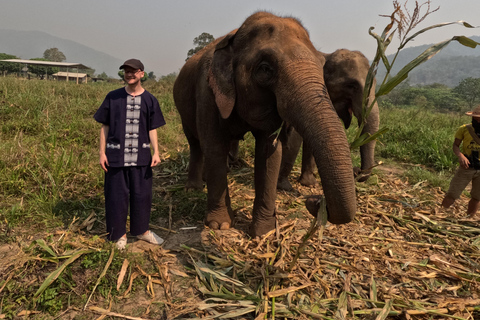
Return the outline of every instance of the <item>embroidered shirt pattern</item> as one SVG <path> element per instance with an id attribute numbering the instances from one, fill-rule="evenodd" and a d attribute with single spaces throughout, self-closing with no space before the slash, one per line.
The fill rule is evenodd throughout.
<path id="1" fill-rule="evenodd" d="M 140 116 L 141 102 L 141 96 L 134 97 L 129 94 L 127 98 L 126 115 L 126 127 L 124 157 L 124 166 L 136 166 L 138 157 L 138 144 Z"/>

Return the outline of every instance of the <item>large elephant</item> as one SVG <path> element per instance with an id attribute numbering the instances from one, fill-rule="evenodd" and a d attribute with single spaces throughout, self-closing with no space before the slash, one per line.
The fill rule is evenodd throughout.
<path id="1" fill-rule="evenodd" d="M 276 188 L 281 159 L 283 135 L 274 134 L 284 121 L 292 124 L 310 146 L 317 163 L 322 164 L 319 170 L 327 205 L 329 221 L 335 224 L 349 223 L 353 218 L 356 210 L 355 189 L 349 147 L 345 132 L 328 96 L 323 77 L 324 56 L 316 51 L 309 38 L 308 33 L 297 19 L 291 18 L 282 18 L 266 12 L 258 12 L 247 18 L 240 28 L 213 42 L 188 60 L 181 70 L 174 85 L 174 100 L 181 117 L 184 131 L 190 146 L 190 158 L 187 188 L 203 189 L 202 173 L 204 169 L 208 193 L 205 224 L 214 229 L 226 229 L 232 226 L 233 218 L 227 182 L 227 157 L 231 141 L 240 139 L 250 130 L 255 138 L 254 182 L 255 186 L 255 197 L 249 234 L 254 237 L 263 235 L 275 227 L 275 210 Z"/>
<path id="2" fill-rule="evenodd" d="M 365 82 L 369 68 L 369 61 L 361 52 L 344 49 L 340 49 L 330 54 L 324 54 L 326 62 L 323 69 L 325 82 L 332 103 L 338 115 L 343 121 L 345 128 L 349 128 L 352 118 L 352 112 L 360 124 L 362 120 L 362 101 Z M 293 166 L 302 142 L 301 136 L 294 130 L 290 129 L 286 145 L 283 149 L 282 161 L 277 188 L 283 190 L 291 190 L 292 186 L 288 180 L 289 175 Z M 371 173 L 371 168 L 375 165 L 374 158 L 375 140 L 360 147 L 361 163 L 361 168 L 353 168 L 358 181 L 366 181 Z M 311 186 L 317 183 L 314 174 L 315 163 L 308 144 L 304 144 L 303 148 L 302 167 L 299 182 L 304 185 Z M 379 130 L 379 110 L 376 102 L 368 116 L 362 132 L 373 134 Z M 369 101 L 375 101 L 375 82 L 370 92 Z"/>

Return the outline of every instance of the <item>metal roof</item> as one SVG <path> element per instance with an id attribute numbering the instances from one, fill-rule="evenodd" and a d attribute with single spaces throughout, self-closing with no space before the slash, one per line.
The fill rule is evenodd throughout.
<path id="1" fill-rule="evenodd" d="M 68 77 L 75 78 L 77 77 L 82 78 L 87 76 L 87 74 L 86 73 L 82 73 L 66 72 L 58 72 L 54 74 L 51 75 L 53 76 Z"/>
<path id="2" fill-rule="evenodd" d="M 91 69 L 83 64 L 77 63 L 58 62 L 48 61 L 27 60 L 17 59 L 7 59 L 5 60 L 0 60 L 0 62 L 22 63 L 25 64 L 40 65 L 58 67 L 67 67 L 85 69 Z"/>

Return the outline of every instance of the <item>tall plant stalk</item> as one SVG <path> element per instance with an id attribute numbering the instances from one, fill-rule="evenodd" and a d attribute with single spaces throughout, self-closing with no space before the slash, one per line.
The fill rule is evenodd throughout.
<path id="1" fill-rule="evenodd" d="M 357 148 L 377 138 L 388 130 L 387 128 L 382 128 L 372 135 L 366 133 L 362 135 L 361 134 L 369 114 L 380 96 L 386 95 L 407 78 L 411 71 L 434 56 L 454 40 L 465 46 L 472 48 L 476 48 L 479 43 L 465 36 L 455 36 L 450 39 L 442 41 L 433 45 L 407 64 L 396 75 L 391 76 L 392 68 L 400 52 L 407 44 L 418 36 L 430 30 L 454 24 L 459 24 L 469 28 L 475 28 L 474 26 L 462 20 L 437 24 L 421 29 L 410 36 L 408 35 L 429 15 L 439 10 L 439 7 L 432 10 L 430 0 L 420 4 L 416 1 L 412 13 L 407 7 L 407 0 L 403 5 L 395 0 L 393 3 L 394 10 L 392 14 L 388 15 L 380 15 L 390 19 L 389 23 L 384 29 L 381 35 L 373 32 L 374 27 L 370 27 L 369 34 L 377 40 L 377 49 L 376 54 L 370 66 L 367 76 L 364 89 L 363 98 L 362 120 L 359 124 L 354 140 L 351 144 L 351 149 Z M 386 73 L 380 84 L 377 88 L 373 101 L 369 101 L 369 94 L 373 86 L 380 61 L 385 67 Z M 389 61 L 386 55 L 386 50 L 391 43 L 395 33 L 398 33 L 400 43 L 391 61 Z"/>

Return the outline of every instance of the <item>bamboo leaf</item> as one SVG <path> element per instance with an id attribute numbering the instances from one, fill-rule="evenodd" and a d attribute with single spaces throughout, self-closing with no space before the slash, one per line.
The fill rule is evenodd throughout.
<path id="1" fill-rule="evenodd" d="M 254 312 L 256 308 L 257 307 L 253 306 L 251 307 L 242 308 L 232 311 L 228 312 L 224 314 L 219 317 L 221 319 L 230 319 L 238 317 L 248 313 Z"/>
<path id="2" fill-rule="evenodd" d="M 433 29 L 442 27 L 454 24 L 461 24 L 466 27 L 469 28 L 478 28 L 462 20 L 460 20 L 458 21 L 442 23 L 430 26 L 419 31 L 414 34 L 405 40 L 404 44 L 398 49 L 402 49 L 408 42 L 412 40 L 419 35 L 425 32 Z"/>
<path id="3" fill-rule="evenodd" d="M 335 314 L 335 319 L 346 319 L 346 316 L 348 312 L 347 307 L 348 306 L 347 301 L 347 296 L 345 291 L 343 291 L 340 295 L 338 303 L 337 310 Z"/>
<path id="4" fill-rule="evenodd" d="M 307 284 L 296 287 L 294 286 L 288 288 L 276 290 L 274 291 L 268 292 L 267 295 L 269 298 L 278 297 L 285 295 L 289 293 L 297 291 L 313 285 L 314 284 Z"/>
<path id="5" fill-rule="evenodd" d="M 114 253 L 115 251 L 113 247 L 111 250 L 110 256 L 102 272 L 97 280 L 97 281 L 91 293 L 84 306 L 83 310 L 85 311 L 88 304 L 90 300 L 101 280 L 105 275 L 110 265 L 113 260 Z"/>
<path id="6" fill-rule="evenodd" d="M 122 283 L 123 283 L 124 277 L 126 273 L 128 265 L 129 265 L 129 261 L 126 259 L 124 259 L 124 261 L 122 265 L 121 270 L 119 274 L 119 276 L 117 280 L 117 292 L 120 288 Z"/>
<path id="7" fill-rule="evenodd" d="M 385 133 L 389 130 L 387 127 L 383 127 L 373 134 L 371 136 L 368 132 L 363 134 L 352 142 L 350 146 L 350 149 L 354 149 L 366 144 L 370 142 L 371 141 L 375 140 Z"/>
<path id="8" fill-rule="evenodd" d="M 88 253 L 93 252 L 93 250 L 81 250 L 76 252 L 57 269 L 50 274 L 44 281 L 40 287 L 34 295 L 34 300 L 35 300 L 58 278 L 68 265 L 69 265 L 81 256 Z"/>
<path id="9" fill-rule="evenodd" d="M 390 312 L 392 308 L 392 300 L 387 300 L 384 307 L 380 313 L 376 318 L 375 320 L 384 320 L 388 317 Z"/>
<path id="10" fill-rule="evenodd" d="M 375 302 L 377 301 L 377 289 L 376 282 L 372 274 L 371 281 L 371 286 L 370 295 L 370 299 Z"/>
<path id="11" fill-rule="evenodd" d="M 377 97 L 387 94 L 394 88 L 404 80 L 408 77 L 409 72 L 424 62 L 428 60 L 438 53 L 452 41 L 457 41 L 463 45 L 473 48 L 480 44 L 480 43 L 463 36 L 454 36 L 452 39 L 443 41 L 436 44 L 430 47 L 417 57 L 405 66 L 393 77 L 383 85 L 379 89 L 376 94 L 376 98 Z"/>
<path id="12" fill-rule="evenodd" d="M 43 239 L 38 239 L 35 241 L 38 246 L 39 246 L 53 257 L 57 258 L 57 256 L 53 250 L 47 245 Z"/>

